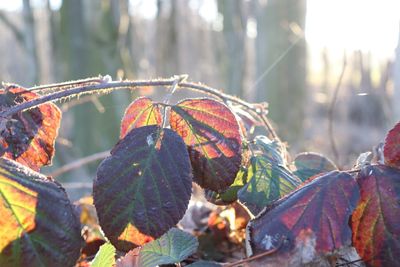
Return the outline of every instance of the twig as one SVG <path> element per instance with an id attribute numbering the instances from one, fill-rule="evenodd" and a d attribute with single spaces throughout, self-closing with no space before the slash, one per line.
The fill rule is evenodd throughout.
<path id="1" fill-rule="evenodd" d="M 328 128 L 331 147 L 335 162 L 338 166 L 340 166 L 339 161 L 339 156 L 336 145 L 333 133 L 333 122 L 334 110 L 338 95 L 339 91 L 345 71 L 347 64 L 346 56 L 344 53 L 343 59 L 343 63 L 342 70 L 337 82 L 332 99 L 332 100 L 329 107 L 328 116 L 329 123 Z"/>
<path id="2" fill-rule="evenodd" d="M 269 255 L 276 253 L 281 247 L 285 241 L 285 238 L 282 238 L 279 244 L 276 248 L 261 253 L 247 258 L 228 264 L 222 266 L 225 267 L 233 267 L 238 266 L 245 263 L 253 261 L 257 259 L 262 258 Z"/>
<path id="3" fill-rule="evenodd" d="M 66 90 L 49 93 L 38 98 L 13 106 L 6 110 L 0 112 L 0 117 L 7 118 L 16 113 L 24 110 L 32 108 L 45 103 L 64 99 L 79 96 L 83 94 L 98 93 L 108 93 L 113 90 L 130 89 L 135 89 L 139 87 L 152 86 L 172 86 L 177 79 L 173 76 L 172 78 L 151 80 L 121 81 L 105 81 L 99 84 L 94 84 L 76 87 L 75 86 L 74 82 L 61 83 L 60 86 L 70 86 L 73 88 L 67 88 Z M 231 102 L 240 105 L 248 110 L 252 110 L 261 119 L 272 134 L 276 140 L 277 137 L 265 116 L 262 119 L 259 110 L 260 104 L 253 104 L 232 96 L 226 94 L 220 91 L 198 83 L 182 82 L 177 87 L 177 89 L 188 89 L 201 92 L 207 94 L 212 95 L 226 102 Z M 56 88 L 57 84 L 31 88 L 31 90 L 35 89 L 35 90 L 51 88 Z M 79 80 L 78 85 L 83 80 Z"/>
<path id="4" fill-rule="evenodd" d="M 92 188 L 93 186 L 93 182 L 68 182 L 66 183 L 61 183 L 64 188 L 67 189 L 77 189 L 88 188 Z"/>
<path id="5" fill-rule="evenodd" d="M 31 91 L 42 91 L 50 89 L 54 89 L 56 88 L 58 89 L 67 87 L 68 88 L 73 88 L 80 87 L 84 85 L 96 84 L 103 83 L 107 80 L 109 76 L 107 74 L 106 76 L 92 77 L 89 78 L 72 81 L 62 82 L 63 83 L 58 83 L 43 85 L 32 87 L 28 90 Z"/>
<path id="6" fill-rule="evenodd" d="M 100 152 L 77 160 L 67 164 L 56 170 L 46 175 L 56 177 L 64 173 L 78 168 L 91 162 L 103 159 L 110 155 L 110 151 L 108 150 L 106 151 Z"/>
<path id="7" fill-rule="evenodd" d="M 172 88 L 171 90 L 166 96 L 163 102 L 165 105 L 163 109 L 164 112 L 163 117 L 163 127 L 166 127 L 167 120 L 168 106 L 170 100 L 172 96 L 176 90 L 179 85 L 179 83 L 187 79 L 188 75 L 182 75 L 178 76 L 175 76 L 175 80 L 173 84 L 172 83 Z"/>

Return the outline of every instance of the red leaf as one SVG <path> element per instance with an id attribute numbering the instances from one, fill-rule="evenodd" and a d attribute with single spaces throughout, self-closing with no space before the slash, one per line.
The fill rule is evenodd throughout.
<path id="1" fill-rule="evenodd" d="M 204 188 L 219 192 L 229 187 L 233 182 L 240 168 L 241 160 L 242 142 L 238 123 L 234 115 L 227 106 L 220 102 L 210 99 L 188 99 L 179 103 L 171 108 L 170 121 L 171 128 L 181 136 L 188 147 L 191 161 L 194 173 L 194 181 Z"/>
<path id="2" fill-rule="evenodd" d="M 359 192 L 357 184 L 355 180 L 352 176 L 344 172 L 333 171 L 324 175 L 317 177 L 311 181 L 279 201 L 277 204 L 254 219 L 249 225 L 250 240 L 253 251 L 255 253 L 276 248 L 281 244 L 284 239 L 289 241 L 284 243 L 280 250 L 285 251 L 291 250 L 296 246 L 298 242 L 302 242 L 305 232 L 307 237 L 315 236 L 315 249 L 317 253 L 322 253 L 331 252 L 344 246 L 351 245 L 351 230 L 348 224 L 350 216 L 359 198 Z"/>
<path id="3" fill-rule="evenodd" d="M 121 124 L 121 128 L 120 139 L 122 139 L 130 130 L 144 126 L 153 125 L 157 125 L 161 126 L 162 122 L 162 116 L 159 107 L 153 103 L 151 99 L 146 97 L 142 97 L 137 99 L 130 104 L 126 110 L 123 118 Z"/>
<path id="4" fill-rule="evenodd" d="M 357 207 L 352 216 L 353 244 L 359 254 L 368 266 L 400 266 L 400 170 L 382 165 L 376 166 L 368 166 L 362 169 L 358 177 L 358 182 L 360 186 L 361 197 Z"/>
<path id="5" fill-rule="evenodd" d="M 53 103 L 48 103 L 26 111 L 16 113 L 9 119 L 1 119 L 0 124 L 1 137 L 0 140 L 0 155 L 23 164 L 37 171 L 43 166 L 50 164 L 55 151 L 54 147 L 54 143 L 57 136 L 61 118 L 61 112 Z M 14 87 L 10 87 L 6 90 L 0 90 L 0 110 L 4 110 L 10 107 L 39 97 L 36 93 L 28 91 L 26 89 Z"/>
<path id="6" fill-rule="evenodd" d="M 386 137 L 384 147 L 384 152 L 385 164 L 395 167 L 400 167 L 400 122 L 399 122 L 389 131 Z"/>

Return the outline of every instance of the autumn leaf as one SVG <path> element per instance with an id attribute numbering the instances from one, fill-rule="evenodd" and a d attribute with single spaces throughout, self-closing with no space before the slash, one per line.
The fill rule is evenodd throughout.
<path id="1" fill-rule="evenodd" d="M 176 133 L 169 129 L 163 129 L 157 126 L 146 126 L 133 129 L 111 150 L 111 156 L 105 159 L 98 168 L 93 187 L 93 197 L 100 224 L 104 232 L 112 244 L 119 250 L 127 251 L 161 236 L 177 223 L 183 216 L 188 206 L 192 187 L 192 173 L 186 146 L 181 138 Z"/>
<path id="2" fill-rule="evenodd" d="M 362 169 L 357 178 L 360 187 L 361 197 L 359 202 L 352 216 L 353 244 L 359 254 L 368 266 L 372 266 L 376 267 L 383 266 L 400 266 L 400 225 L 399 221 L 400 215 L 400 170 L 382 165 L 371 165 Z"/>
<path id="3" fill-rule="evenodd" d="M 400 167 L 400 123 L 397 123 L 388 133 L 385 139 L 384 150 L 383 149 L 385 164 L 386 164 L 393 167 Z"/>
<path id="4" fill-rule="evenodd" d="M 204 188 L 219 192 L 226 189 L 233 183 L 240 168 L 242 157 L 242 142 L 238 123 L 234 115 L 227 106 L 220 102 L 210 99 L 202 98 L 204 99 L 187 99 L 171 107 L 170 120 L 171 129 L 177 132 L 183 139 L 188 148 L 191 162 L 194 174 L 194 181 Z"/>
<path id="5" fill-rule="evenodd" d="M 46 103 L 34 108 L 14 114 L 11 118 L 2 118 L 0 121 L 0 155 L 18 162 L 38 171 L 42 166 L 50 164 L 54 153 L 54 144 L 57 136 L 61 118 L 61 112 L 53 103 Z M 38 94 L 19 87 L 10 86 L 8 88 L 0 90 L 0 111 L 9 108 L 18 104 L 38 98 Z"/>
<path id="6" fill-rule="evenodd" d="M 161 126 L 162 120 L 162 116 L 159 107 L 154 103 L 153 103 L 151 99 L 147 97 L 140 97 L 135 100 L 130 104 L 126 110 L 121 123 L 121 129 L 120 138 L 122 139 L 130 130 L 144 126 L 153 125 L 157 125 Z"/>
<path id="7" fill-rule="evenodd" d="M 64 189 L 57 183 L 19 163 L 5 158 L 0 158 L 0 266 L 73 266 L 78 258 L 83 241 L 80 234 L 80 224 Z"/>
<path id="8" fill-rule="evenodd" d="M 314 248 L 317 253 L 329 253 L 342 247 L 351 245 L 351 230 L 348 224 L 351 213 L 355 208 L 359 198 L 359 191 L 357 183 L 352 176 L 344 172 L 333 171 L 315 178 L 287 196 L 280 200 L 262 213 L 249 223 L 248 227 L 249 235 L 249 243 L 252 249 L 252 253 L 256 254 L 263 251 L 275 249 L 281 246 L 279 250 L 283 252 L 294 249 L 297 243 L 307 240 L 312 241 Z"/>

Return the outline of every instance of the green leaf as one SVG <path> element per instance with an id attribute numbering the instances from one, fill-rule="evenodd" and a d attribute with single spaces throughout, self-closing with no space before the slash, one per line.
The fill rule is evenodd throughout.
<path id="1" fill-rule="evenodd" d="M 325 173 L 330 171 L 337 170 L 337 168 L 331 160 L 324 156 L 320 154 L 312 152 L 304 152 L 306 153 L 301 153 L 296 156 L 294 160 L 294 164 L 297 169 L 293 173 L 297 176 L 303 181 L 305 181 L 309 178 L 313 176 L 321 173 Z"/>
<path id="2" fill-rule="evenodd" d="M 80 224 L 64 189 L 56 182 L 12 160 L 0 158 L 0 266 L 73 266 L 78 258 L 83 241 L 81 237 Z"/>
<path id="3" fill-rule="evenodd" d="M 91 267 L 109 267 L 114 266 L 115 262 L 115 256 L 116 250 L 114 246 L 110 243 L 104 243 L 100 248 L 91 264 Z"/>
<path id="4" fill-rule="evenodd" d="M 250 167 L 248 171 L 248 183 L 238 191 L 238 199 L 247 207 L 248 207 L 253 214 L 258 214 L 263 208 L 296 189 L 301 183 L 301 181 L 286 169 L 280 165 L 272 164 L 270 163 L 270 159 L 260 155 L 258 156 L 253 156 L 250 160 Z"/>
<path id="5" fill-rule="evenodd" d="M 214 204 L 219 205 L 227 205 L 232 203 L 236 201 L 237 199 L 237 192 L 248 182 L 247 175 L 248 172 L 246 168 L 241 168 L 241 169 L 238 173 L 233 184 L 229 186 L 229 188 L 223 192 L 222 193 L 218 193 L 214 191 L 207 189 L 205 191 L 205 196 L 208 201 Z"/>
<path id="6" fill-rule="evenodd" d="M 287 164 L 286 159 L 286 148 L 283 144 L 276 140 L 271 141 L 268 137 L 259 135 L 254 138 L 255 145 L 261 150 L 262 154 L 263 157 L 267 158 L 270 162 L 272 164 L 277 164 L 285 166 Z"/>
<path id="7" fill-rule="evenodd" d="M 171 228 L 168 232 L 158 239 L 144 245 L 140 252 L 140 266 L 147 267 L 152 267 L 163 264 L 168 264 L 177 263 L 185 259 L 189 256 L 196 252 L 199 244 L 196 238 L 190 234 L 176 228 Z"/>
<path id="8" fill-rule="evenodd" d="M 183 216 L 188 206 L 192 187 L 192 173 L 186 146 L 183 141 L 176 133 L 169 129 L 163 129 L 157 126 L 146 126 L 131 130 L 114 148 L 111 152 L 111 156 L 105 159 L 98 168 L 93 190 L 94 203 L 96 208 L 100 224 L 106 236 L 117 249 L 127 251 L 161 236 L 177 223 Z"/>
<path id="9" fill-rule="evenodd" d="M 237 174 L 240 169 L 242 158 L 242 141 L 238 122 L 235 116 L 225 104 L 211 99 L 202 98 L 204 99 L 188 99 L 181 102 L 171 108 L 170 119 L 169 118 L 171 129 L 175 131 L 181 136 L 188 147 L 189 153 L 194 175 L 194 181 L 204 188 L 219 192 L 227 189 L 234 181 Z"/>

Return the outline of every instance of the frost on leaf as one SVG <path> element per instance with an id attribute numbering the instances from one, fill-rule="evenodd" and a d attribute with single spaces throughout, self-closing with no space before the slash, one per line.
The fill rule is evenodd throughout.
<path id="1" fill-rule="evenodd" d="M 329 253 L 351 244 L 351 230 L 348 224 L 351 214 L 359 198 L 359 190 L 356 182 L 350 174 L 334 171 L 316 178 L 280 200 L 270 208 L 266 210 L 248 224 L 250 246 L 254 255 L 270 248 L 278 248 L 283 241 L 285 241 L 278 251 L 293 251 L 303 236 L 315 236 L 315 249 L 318 254 Z M 268 236 L 272 238 L 265 238 Z"/>
<path id="2" fill-rule="evenodd" d="M 184 142 L 176 133 L 169 129 L 163 129 L 157 126 L 146 126 L 133 129 L 112 149 L 111 156 L 103 161 L 98 168 L 93 190 L 94 203 L 97 211 L 100 224 L 104 232 L 112 244 L 119 250 L 127 251 L 161 236 L 177 223 L 183 216 L 188 206 L 192 187 L 192 176 L 188 153 Z"/>
<path id="3" fill-rule="evenodd" d="M 16 113 L 10 118 L 0 118 L 0 155 L 23 164 L 37 171 L 43 166 L 50 164 L 54 153 L 54 143 L 57 136 L 61 118 L 61 112 L 53 103 L 46 103 L 32 109 Z M 11 86 L 4 90 L 0 90 L 0 111 L 3 111 L 13 106 L 40 97 L 36 93 L 28 91 L 25 89 Z"/>
<path id="4" fill-rule="evenodd" d="M 188 99 L 181 102 L 171 108 L 170 120 L 171 129 L 177 132 L 183 139 L 188 148 L 194 175 L 194 181 L 204 188 L 212 190 L 217 192 L 221 192 L 229 187 L 234 181 L 237 174 L 240 169 L 242 158 L 242 141 L 238 123 L 234 115 L 227 106 L 215 100 L 203 98 L 205 99 Z"/>

